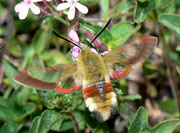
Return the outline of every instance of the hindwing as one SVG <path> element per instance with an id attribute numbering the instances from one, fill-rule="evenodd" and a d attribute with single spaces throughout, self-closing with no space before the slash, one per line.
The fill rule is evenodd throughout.
<path id="1" fill-rule="evenodd" d="M 104 61 L 108 68 L 109 75 L 112 80 L 116 80 L 117 79 L 128 75 L 131 70 L 131 64 L 137 63 L 137 62 L 146 58 L 150 55 L 153 49 L 156 45 L 158 40 L 157 37 L 149 36 L 143 36 L 138 39 L 128 43 L 120 46 L 116 49 L 108 52 L 104 54 L 102 54 Z"/>

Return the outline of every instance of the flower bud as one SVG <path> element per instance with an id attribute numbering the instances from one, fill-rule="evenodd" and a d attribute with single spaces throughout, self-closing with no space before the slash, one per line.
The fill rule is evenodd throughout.
<path id="1" fill-rule="evenodd" d="M 107 46 L 105 44 L 101 43 L 101 42 L 97 37 L 96 41 L 95 39 L 93 43 L 94 45 L 94 46 L 102 50 L 108 50 Z M 93 34 L 88 30 L 87 31 L 86 29 L 85 34 L 89 39 L 91 42 L 95 37 L 95 35 Z"/>
<path id="2" fill-rule="evenodd" d="M 53 1 L 51 0 L 46 0 L 46 3 L 50 6 L 54 5 L 53 4 Z"/>
<path id="3" fill-rule="evenodd" d="M 58 5 L 63 2 L 61 1 L 63 0 L 56 0 L 56 4 Z"/>
<path id="4" fill-rule="evenodd" d="M 41 8 L 40 10 L 40 14 L 38 15 L 43 17 L 48 15 L 48 13 L 44 12 Z"/>

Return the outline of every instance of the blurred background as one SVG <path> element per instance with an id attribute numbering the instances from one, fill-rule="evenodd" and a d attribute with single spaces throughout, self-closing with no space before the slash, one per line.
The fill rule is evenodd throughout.
<path id="1" fill-rule="evenodd" d="M 1 0 L 0 3 L 0 133 L 24 133 L 28 132 L 33 133 L 41 133 L 48 132 L 52 133 L 61 132 L 83 132 L 87 133 L 92 132 L 105 132 L 120 133 L 144 131 L 156 130 L 158 127 L 159 133 L 164 129 L 154 125 L 166 120 L 173 119 L 177 119 L 176 122 L 172 120 L 169 124 L 172 128 L 168 133 L 173 131 L 179 133 L 180 127 L 177 126 L 180 121 L 178 121 L 180 109 L 180 0 L 79 0 L 80 3 L 88 7 L 89 11 L 86 15 L 76 12 L 75 20 L 69 20 L 67 17 L 68 10 L 60 11 L 56 11 L 56 6 L 63 1 L 59 0 L 45 1 L 35 3 L 41 10 L 40 14 L 36 15 L 29 11 L 28 15 L 24 20 L 20 20 L 14 9 L 15 5 L 22 1 L 18 0 Z M 72 45 L 53 35 L 51 31 L 54 30 L 63 36 L 69 39 L 68 31 L 73 28 L 78 34 L 81 43 L 88 44 L 90 38 L 84 33 L 88 30 L 95 36 L 107 22 L 110 17 L 112 21 L 108 29 L 103 32 L 99 38 L 100 44 L 105 45 L 110 49 L 114 49 L 121 45 L 127 41 L 142 35 L 152 35 L 158 37 L 159 41 L 152 54 L 147 60 L 139 62 L 132 66 L 133 70 L 128 76 L 117 81 L 112 82 L 117 95 L 118 103 L 117 108 L 117 112 L 108 122 L 100 123 L 88 110 L 85 105 L 81 92 L 64 95 L 59 94 L 53 90 L 47 91 L 42 91 L 18 85 L 13 79 L 16 74 L 22 69 L 35 71 L 36 77 L 49 81 L 54 75 L 48 74 L 37 70 L 49 66 L 56 66 L 59 64 L 65 64 L 73 61 L 71 56 L 72 50 Z"/>

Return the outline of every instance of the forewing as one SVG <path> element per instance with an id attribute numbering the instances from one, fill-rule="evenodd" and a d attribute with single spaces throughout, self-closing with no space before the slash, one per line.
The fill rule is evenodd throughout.
<path id="1" fill-rule="evenodd" d="M 128 74 L 131 70 L 131 64 L 133 64 L 148 57 L 151 53 L 153 49 L 156 45 L 158 40 L 157 37 L 149 36 L 143 36 L 138 39 L 129 43 L 122 45 L 116 49 L 112 51 L 106 53 L 102 55 L 103 58 L 108 67 L 109 74 L 112 80 L 115 80 L 121 77 L 127 76 Z"/>
<path id="2" fill-rule="evenodd" d="M 43 89 L 41 90 L 52 89 L 56 89 L 56 87 L 61 87 L 61 89 L 65 89 L 74 88 L 72 87 L 76 85 L 76 91 L 77 89 L 77 85 L 79 90 L 81 85 L 78 81 L 78 77 L 76 77 L 77 73 L 76 74 L 77 68 L 76 62 L 73 63 L 66 64 L 64 65 L 60 65 L 56 67 L 54 67 L 46 68 L 45 72 L 41 72 L 37 71 L 37 70 L 30 73 L 26 72 L 23 72 L 18 75 L 15 77 L 15 81 L 22 85 L 37 89 Z"/>
<path id="3" fill-rule="evenodd" d="M 35 78 L 28 74 L 28 72 L 23 72 L 19 74 L 15 77 L 15 78 L 14 80 L 18 83 L 24 86 L 32 88 L 47 90 L 48 89 L 54 89 L 57 83 L 55 82 L 48 82 Z"/>
<path id="4" fill-rule="evenodd" d="M 112 56 L 119 57 L 120 60 L 126 61 L 126 63 L 133 64 L 141 60 L 146 58 L 151 54 L 153 49 L 156 45 L 158 41 L 157 37 L 149 36 L 144 36 L 140 37 L 140 38 L 133 41 L 129 43 L 122 45 L 116 49 L 105 54 L 104 53 L 104 57 L 107 59 L 108 58 L 112 58 Z"/>

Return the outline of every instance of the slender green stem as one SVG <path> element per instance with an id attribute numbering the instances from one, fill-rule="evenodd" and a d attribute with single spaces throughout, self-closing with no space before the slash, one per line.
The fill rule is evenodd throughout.
<path id="1" fill-rule="evenodd" d="M 179 113 L 180 111 L 180 101 L 179 97 L 177 84 L 176 81 L 176 76 L 173 69 L 174 67 L 174 66 L 170 58 L 169 53 L 169 48 L 166 42 L 164 37 L 164 33 L 160 26 L 158 27 L 159 33 L 162 39 L 163 45 L 164 56 L 166 60 L 167 69 L 169 77 L 168 76 L 170 84 L 174 99 L 175 99 L 178 105 Z"/>
<path id="2" fill-rule="evenodd" d="M 75 132 L 76 133 L 80 133 L 80 129 L 79 128 L 78 123 L 75 118 L 75 117 L 72 112 L 68 112 L 67 116 L 68 114 L 71 118 L 72 119 Z"/>
<path id="3" fill-rule="evenodd" d="M 162 40 L 164 54 L 165 62 L 167 67 L 167 71 L 169 76 L 168 77 L 170 84 L 171 89 L 173 94 L 173 96 L 178 105 L 179 115 L 180 118 L 180 99 L 179 95 L 178 90 L 176 79 L 176 75 L 173 68 L 174 68 L 174 66 L 170 58 L 169 52 L 169 48 L 167 42 L 166 44 L 164 33 L 162 27 L 162 26 L 158 21 L 158 17 L 156 12 L 154 9 L 153 14 L 154 12 L 154 17 L 156 18 L 158 30 L 160 37 Z"/>

